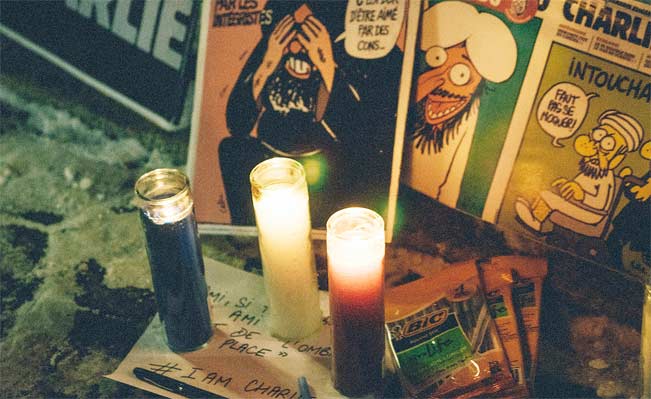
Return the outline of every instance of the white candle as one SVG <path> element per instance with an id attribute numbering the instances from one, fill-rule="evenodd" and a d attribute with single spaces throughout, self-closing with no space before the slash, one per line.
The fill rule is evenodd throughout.
<path id="1" fill-rule="evenodd" d="M 257 165 L 252 171 L 250 177 L 266 293 L 270 305 L 269 327 L 272 334 L 278 337 L 288 339 L 299 339 L 307 336 L 319 329 L 321 322 L 321 315 L 314 258 L 310 236 L 311 227 L 307 186 L 303 167 L 296 161 L 286 158 L 272 158 Z"/>
<path id="2" fill-rule="evenodd" d="M 382 370 L 382 362 L 384 350 L 384 272 L 383 263 L 385 247 L 384 236 L 384 222 L 378 214 L 370 210 L 362 208 L 348 208 L 337 212 L 330 217 L 327 224 L 327 237 L 328 271 L 331 319 L 333 327 L 332 338 L 333 342 L 332 375 L 335 388 L 345 395 L 350 396 L 366 395 L 375 391 L 381 386 Z"/>

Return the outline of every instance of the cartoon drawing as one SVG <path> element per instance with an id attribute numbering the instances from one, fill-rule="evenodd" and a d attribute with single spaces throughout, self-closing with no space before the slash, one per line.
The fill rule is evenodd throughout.
<path id="1" fill-rule="evenodd" d="M 229 135 L 219 143 L 219 160 L 233 224 L 250 224 L 254 222 L 248 183 L 248 173 L 259 161 L 274 156 L 291 157 L 302 163 L 306 169 L 312 204 L 321 214 L 315 218 L 321 222 L 339 206 L 340 193 L 365 191 L 350 189 L 369 180 L 372 173 L 377 173 L 383 177 L 390 175 L 390 169 L 398 85 L 402 54 L 396 47 L 383 60 L 380 66 L 350 57 L 334 39 L 344 31 L 345 9 L 327 2 L 271 2 L 265 7 L 272 19 L 271 25 L 262 27 L 262 39 L 250 55 L 229 97 L 226 113 Z M 327 194 L 329 198 L 319 198 L 319 193 Z M 387 90 L 384 95 L 380 95 L 379 89 Z"/>
<path id="2" fill-rule="evenodd" d="M 249 135 L 259 117 L 258 136 L 271 151 L 283 156 L 306 155 L 337 140 L 337 135 L 323 117 L 331 99 L 351 103 L 356 101 L 352 89 L 342 82 L 342 77 L 337 75 L 337 86 L 334 93 L 335 74 L 340 75 L 333 56 L 331 36 L 323 22 L 313 14 L 308 6 L 304 4 L 296 10 L 283 16 L 274 26 L 268 37 L 263 39 L 249 59 L 230 97 L 227 112 L 229 131 L 235 136 Z"/>
<path id="3" fill-rule="evenodd" d="M 630 168 L 624 167 L 616 177 L 615 170 L 626 157 L 628 153 L 636 151 L 639 147 L 644 135 L 643 127 L 636 119 L 625 113 L 613 109 L 603 112 L 598 119 L 598 125 L 590 133 L 578 136 L 574 142 L 574 149 L 581 158 L 579 162 L 580 173 L 571 180 L 562 177 L 553 181 L 551 190 L 542 191 L 531 203 L 521 196 L 516 199 L 515 210 L 520 222 L 536 232 L 549 232 L 555 223 L 582 235 L 603 238 L 607 232 L 608 224 L 617 204 L 621 190 L 622 180 L 631 173 Z"/>
<path id="4" fill-rule="evenodd" d="M 420 42 L 416 89 L 407 132 L 410 136 L 410 143 L 406 145 L 404 182 L 411 187 L 452 207 L 456 205 L 475 130 L 482 92 L 487 82 L 500 83 L 510 78 L 515 69 L 517 58 L 517 44 L 509 28 L 498 18 L 488 13 L 480 12 L 472 5 L 458 1 L 437 3 L 423 12 Z"/>

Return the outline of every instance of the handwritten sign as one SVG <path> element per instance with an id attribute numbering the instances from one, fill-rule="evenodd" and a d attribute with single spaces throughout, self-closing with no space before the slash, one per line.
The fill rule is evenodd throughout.
<path id="1" fill-rule="evenodd" d="M 106 377 L 158 394 L 174 398 L 179 396 L 136 379 L 132 371 L 135 367 L 144 368 L 211 392 L 228 397 L 255 398 L 294 399 L 299 397 L 297 379 L 301 376 L 306 376 L 313 397 L 336 397 L 341 396 L 332 386 L 329 367 L 331 354 L 329 317 L 324 317 L 323 328 L 312 336 L 299 341 L 285 341 L 272 337 L 267 333 L 266 320 L 268 309 L 262 277 L 248 273 L 206 258 L 206 277 L 209 287 L 209 295 L 215 317 L 214 334 L 206 347 L 195 352 L 179 354 L 171 352 L 165 342 L 163 327 L 158 317 L 153 320 L 136 344 L 114 373 Z M 324 316 L 329 314 L 327 293 L 321 292 L 320 305 Z"/>

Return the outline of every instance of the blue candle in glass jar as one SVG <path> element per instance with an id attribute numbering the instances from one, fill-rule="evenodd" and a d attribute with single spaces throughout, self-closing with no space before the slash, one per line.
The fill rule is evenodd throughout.
<path id="1" fill-rule="evenodd" d="M 174 352 L 184 352 L 196 350 L 204 346 L 212 335 L 212 329 L 203 262 L 188 177 L 176 169 L 157 169 L 140 177 L 136 183 L 135 189 L 141 211 L 141 219 L 145 234 L 147 251 L 160 318 L 164 326 L 168 345 Z"/>

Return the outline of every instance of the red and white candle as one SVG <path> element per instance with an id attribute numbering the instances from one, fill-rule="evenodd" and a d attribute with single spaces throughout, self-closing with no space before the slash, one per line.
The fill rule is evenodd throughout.
<path id="1" fill-rule="evenodd" d="M 384 348 L 384 268 L 383 264 L 385 248 L 383 219 L 376 213 L 365 208 L 347 208 L 337 212 L 330 217 L 327 223 L 327 241 L 328 273 L 333 352 L 332 365 L 332 375 L 335 388 L 341 393 L 348 396 L 360 396 L 375 392 L 381 385 Z"/>

